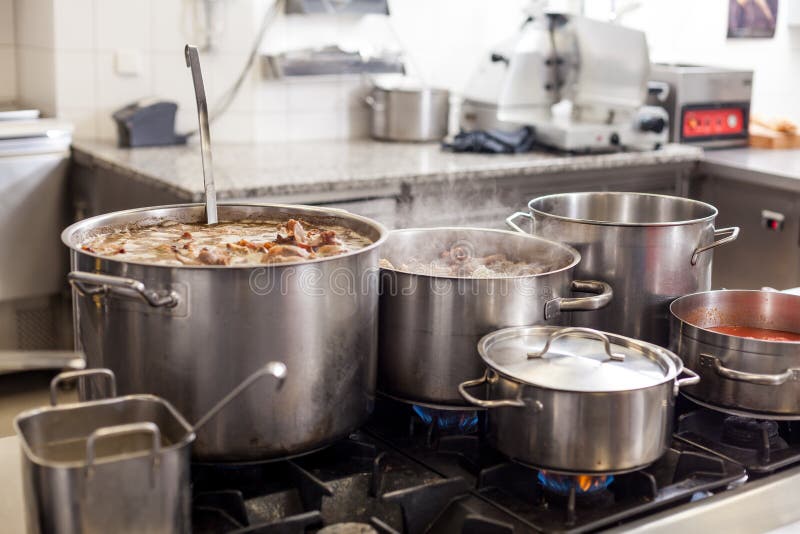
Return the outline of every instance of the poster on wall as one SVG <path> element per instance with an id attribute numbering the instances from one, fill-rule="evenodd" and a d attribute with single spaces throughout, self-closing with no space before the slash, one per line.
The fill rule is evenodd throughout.
<path id="1" fill-rule="evenodd" d="M 778 6 L 778 0 L 729 0 L 728 29 L 727 38 L 773 38 L 775 31 Z"/>

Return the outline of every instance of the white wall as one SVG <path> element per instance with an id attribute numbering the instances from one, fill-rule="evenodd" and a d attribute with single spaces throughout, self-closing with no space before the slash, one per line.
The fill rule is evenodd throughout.
<path id="1" fill-rule="evenodd" d="M 736 68 L 752 69 L 754 73 L 752 108 L 754 113 L 787 117 L 800 122 L 800 98 L 797 93 L 800 82 L 800 27 L 788 27 L 787 22 L 788 9 L 800 9 L 800 0 L 780 0 L 775 37 L 771 39 L 726 39 L 728 8 L 728 0 L 644 0 L 641 8 L 622 19 L 625 24 L 646 31 L 651 51 L 651 58 L 655 61 L 684 62 Z"/>
<path id="2" fill-rule="evenodd" d="M 0 104 L 13 102 L 16 98 L 17 94 L 16 63 L 16 53 L 14 29 L 14 21 L 13 0 L 0 0 Z"/>
<path id="3" fill-rule="evenodd" d="M 185 42 L 199 42 L 196 19 L 201 0 L 0 0 L 0 102 L 18 95 L 22 101 L 77 123 L 77 137 L 115 139 L 112 111 L 136 99 L 153 95 L 179 102 L 179 130 L 194 128 L 196 118 L 191 81 L 182 56 Z M 428 83 L 459 91 L 489 46 L 511 35 L 523 18 L 521 10 L 528 0 L 390 0 L 392 23 L 311 17 L 282 18 L 268 33 L 261 50 L 275 51 L 334 39 L 346 44 L 364 27 L 407 49 L 414 70 Z M 785 23 L 787 6 L 800 0 L 781 0 L 776 37 L 771 40 L 732 41 L 726 40 L 727 0 L 642 0 L 640 8 L 623 19 L 624 23 L 647 31 L 653 59 L 751 68 L 755 70 L 753 110 L 764 114 L 781 114 L 800 121 L 800 99 L 794 96 L 800 76 L 800 29 L 789 29 Z M 361 101 L 368 87 L 365 81 L 353 76 L 278 81 L 262 80 L 258 67 L 251 72 L 230 111 L 211 127 L 215 142 L 283 141 L 367 136 L 368 111 Z M 213 104 L 240 70 L 265 8 L 274 0 L 218 0 L 223 27 L 215 51 L 201 54 L 209 101 Z M 118 52 L 132 52 L 142 60 L 139 75 L 120 75 L 114 67 Z M 611 0 L 585 0 L 587 13 L 606 17 Z"/>

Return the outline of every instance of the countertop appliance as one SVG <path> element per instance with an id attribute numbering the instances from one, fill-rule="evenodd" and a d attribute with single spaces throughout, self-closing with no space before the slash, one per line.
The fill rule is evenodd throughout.
<path id="1" fill-rule="evenodd" d="M 748 145 L 748 132 L 753 72 L 748 70 L 737 70 L 697 65 L 677 64 L 654 64 L 651 68 L 650 81 L 669 84 L 669 92 L 665 95 L 650 95 L 649 103 L 664 106 L 668 113 L 670 126 L 669 139 L 674 142 L 689 143 L 708 148 L 743 146 Z"/>
<path id="2" fill-rule="evenodd" d="M 499 126 L 526 125 L 534 127 L 538 142 L 562 150 L 577 152 L 612 151 L 622 147 L 637 149 L 654 149 L 667 141 L 667 114 L 662 108 L 646 105 L 650 62 L 645 33 L 615 24 L 574 15 L 534 12 L 516 36 L 497 47 L 480 67 L 464 92 L 462 128 L 490 128 Z"/>
<path id="3" fill-rule="evenodd" d="M 68 221 L 67 172 L 72 125 L 56 119 L 0 120 L 0 246 L 5 256 L 0 274 L 0 350 L 33 350 L 71 348 L 68 307 L 60 295 L 65 286 L 67 257 L 61 248 L 58 236 Z"/>

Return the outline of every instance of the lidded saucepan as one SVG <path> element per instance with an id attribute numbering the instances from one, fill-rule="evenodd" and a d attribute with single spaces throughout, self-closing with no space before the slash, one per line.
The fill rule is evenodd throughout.
<path id="1" fill-rule="evenodd" d="M 624 472 L 641 468 L 658 459 L 666 451 L 672 431 L 674 400 L 680 387 L 696 383 L 699 379 L 695 373 L 684 369 L 679 358 L 670 351 L 649 343 L 585 328 L 561 328 L 549 326 L 505 328 L 484 336 L 478 344 L 478 350 L 487 368 L 483 377 L 459 385 L 460 394 L 470 403 L 489 409 L 489 441 L 499 450 L 515 460 L 551 471 L 580 474 Z M 486 401 L 472 396 L 466 389 L 483 385 L 486 389 Z M 689 374 L 688 378 L 678 379 L 682 373 Z"/>

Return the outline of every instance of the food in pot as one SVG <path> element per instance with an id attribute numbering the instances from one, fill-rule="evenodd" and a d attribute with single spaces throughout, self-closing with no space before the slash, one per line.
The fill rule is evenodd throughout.
<path id="1" fill-rule="evenodd" d="M 292 218 L 285 222 L 274 220 L 246 220 L 234 222 L 224 222 L 211 226 L 200 223 L 183 223 L 172 220 L 150 225 L 133 224 L 92 235 L 81 243 L 82 250 L 103 256 L 118 257 L 127 261 L 168 265 L 253 265 L 296 262 L 338 255 L 368 246 L 371 240 L 344 226 L 328 225 L 322 228 Z"/>
<path id="2" fill-rule="evenodd" d="M 380 264 L 381 268 L 431 276 L 474 278 L 502 278 L 524 276 L 540 274 L 548 271 L 547 266 L 542 264 L 511 260 L 506 254 L 498 253 L 478 257 L 474 257 L 466 247 L 456 244 L 436 256 L 424 258 L 417 256 L 411 256 L 405 261 L 396 266 L 387 259 L 381 259 Z"/>
<path id="3" fill-rule="evenodd" d="M 741 326 L 714 326 L 707 329 L 711 331 L 727 335 L 769 341 L 783 341 L 800 342 L 800 333 L 760 328 Z"/>

